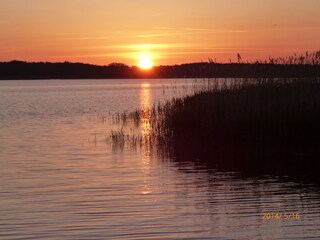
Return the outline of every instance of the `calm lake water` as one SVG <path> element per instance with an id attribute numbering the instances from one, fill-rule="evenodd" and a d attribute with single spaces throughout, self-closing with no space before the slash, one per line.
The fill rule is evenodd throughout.
<path id="1" fill-rule="evenodd" d="M 163 101 L 188 92 L 188 86 L 193 85 L 192 80 L 43 80 L 39 81 L 0 81 L 0 239 L 298 239 L 307 238 L 320 239 L 320 189 L 310 183 L 295 182 L 286 177 L 264 176 L 246 179 L 236 172 L 224 172 L 187 162 L 177 162 L 173 159 L 161 159 L 151 154 L 145 149 L 118 149 L 108 142 L 110 131 L 115 127 L 111 120 L 102 121 L 99 115 L 110 117 L 113 113 L 133 110 L 150 106 L 155 102 Z M 274 218 L 266 219 L 268 213 L 274 214 Z"/>

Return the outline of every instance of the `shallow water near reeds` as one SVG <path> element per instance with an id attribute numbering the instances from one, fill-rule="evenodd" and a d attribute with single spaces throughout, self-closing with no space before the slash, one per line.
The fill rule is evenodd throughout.
<path id="1" fill-rule="evenodd" d="M 110 131 L 118 128 L 111 119 L 114 113 L 150 107 L 156 102 L 160 102 L 192 92 L 193 80 L 173 80 L 52 80 L 0 81 L 0 239 L 287 239 L 320 238 L 320 196 L 319 187 L 307 182 L 297 182 L 287 177 L 271 176 L 243 177 L 239 172 L 225 172 L 203 166 L 190 162 L 177 161 L 169 158 L 160 158 L 146 146 L 135 147 L 131 145 L 121 147 L 110 142 Z M 141 124 L 139 131 L 144 135 L 150 131 L 148 124 Z M 133 131 L 129 124 L 127 131 Z"/>

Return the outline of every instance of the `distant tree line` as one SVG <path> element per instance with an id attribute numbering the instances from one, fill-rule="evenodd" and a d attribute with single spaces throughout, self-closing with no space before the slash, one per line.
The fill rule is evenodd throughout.
<path id="1" fill-rule="evenodd" d="M 238 62 L 222 63 L 218 63 L 210 58 L 208 62 L 203 62 L 164 66 L 156 66 L 149 70 L 142 70 L 135 66 L 130 66 L 120 63 L 113 63 L 106 66 L 101 66 L 89 64 L 64 62 L 60 63 L 12 61 L 10 62 L 0 62 L 0 79 L 90 79 L 95 78 L 100 79 L 143 78 L 199 78 L 222 77 L 311 77 L 320 76 L 320 51 L 312 53 L 307 52 L 303 55 L 296 55 L 284 58 L 271 58 L 267 61 L 243 62 L 239 53 L 238 56 Z"/>

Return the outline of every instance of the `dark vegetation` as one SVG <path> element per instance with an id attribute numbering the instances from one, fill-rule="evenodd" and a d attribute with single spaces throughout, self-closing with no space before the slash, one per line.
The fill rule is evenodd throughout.
<path id="1" fill-rule="evenodd" d="M 229 169 L 236 169 L 249 173 L 287 174 L 292 175 L 306 175 L 317 178 L 319 174 L 320 166 L 320 78 L 307 78 L 305 79 L 252 79 L 236 80 L 232 85 L 221 89 L 210 86 L 207 90 L 199 92 L 192 96 L 176 100 L 164 106 L 162 110 L 164 116 L 165 138 L 172 148 L 172 152 L 175 158 L 179 160 L 191 159 L 211 165 Z"/>
<path id="2" fill-rule="evenodd" d="M 140 78 L 168 78 L 223 77 L 309 77 L 320 76 L 320 51 L 310 53 L 307 52 L 303 55 L 295 55 L 284 58 L 271 58 L 267 61 L 245 62 L 241 60 L 241 57 L 238 53 L 238 60 L 235 64 L 231 62 L 227 64 L 218 63 L 210 58 L 208 62 L 193 63 L 168 66 L 158 66 L 148 71 L 144 71 L 134 66 L 130 67 L 121 63 L 113 63 L 107 66 L 102 66 L 78 63 L 72 63 L 68 62 L 60 63 L 51 63 L 45 62 L 31 63 L 19 61 L 4 62 L 0 63 L 0 79 L 95 79 Z"/>
<path id="3" fill-rule="evenodd" d="M 319 181 L 320 157 L 320 78 L 298 78 L 292 79 L 257 78 L 253 79 L 210 79 L 200 88 L 196 89 L 194 95 L 176 99 L 148 110 L 138 110 L 134 113 L 117 115 L 119 121 L 125 122 L 129 119 L 133 119 L 137 123 L 147 121 L 151 127 L 151 133 L 143 138 L 134 138 L 140 142 L 155 147 L 160 154 L 174 159 L 178 161 L 191 161 L 197 164 L 203 164 L 221 169 L 236 170 L 246 174 L 265 174 L 286 175 L 314 179 Z M 123 144 L 126 136 L 122 133 L 113 133 L 113 140 L 118 140 L 121 135 Z"/>

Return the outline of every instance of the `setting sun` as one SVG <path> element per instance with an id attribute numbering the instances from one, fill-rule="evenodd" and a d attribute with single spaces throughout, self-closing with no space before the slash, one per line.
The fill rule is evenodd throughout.
<path id="1" fill-rule="evenodd" d="M 153 67 L 153 63 L 150 55 L 148 54 L 143 54 L 141 55 L 140 56 L 139 67 L 142 69 L 151 69 Z"/>

